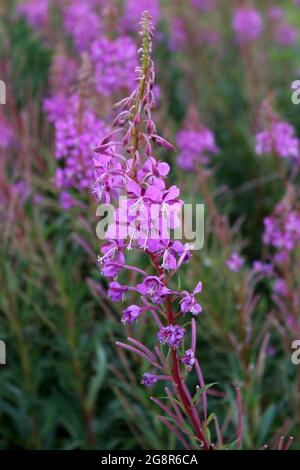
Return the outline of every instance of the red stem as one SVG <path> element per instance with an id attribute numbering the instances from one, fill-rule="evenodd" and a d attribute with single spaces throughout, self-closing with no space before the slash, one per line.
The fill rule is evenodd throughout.
<path id="1" fill-rule="evenodd" d="M 178 395 L 180 399 L 185 411 L 191 422 L 195 431 L 196 436 L 198 440 L 202 443 L 205 450 L 209 450 L 210 447 L 205 438 L 199 424 L 195 418 L 193 411 L 193 405 L 191 404 L 189 399 L 184 388 L 183 381 L 182 377 L 180 373 L 180 366 L 178 357 L 175 349 L 172 349 L 172 366 L 171 370 L 174 383 L 178 391 Z M 175 318 L 170 298 L 167 298 L 165 303 L 167 311 L 167 319 L 168 325 L 174 324 Z M 163 272 L 161 268 L 158 264 L 155 257 L 152 253 L 149 253 L 151 260 L 160 276 Z"/>

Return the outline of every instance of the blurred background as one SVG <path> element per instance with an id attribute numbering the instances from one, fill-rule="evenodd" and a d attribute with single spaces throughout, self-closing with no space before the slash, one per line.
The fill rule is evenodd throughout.
<path id="1" fill-rule="evenodd" d="M 162 149 L 158 157 L 171 165 L 171 181 L 178 185 L 186 202 L 206 204 L 205 241 L 203 249 L 195 253 L 181 280 L 182 288 L 192 290 L 199 279 L 203 280 L 202 311 L 198 328 L 198 354 L 207 383 L 217 383 L 208 399 L 210 409 L 218 414 L 224 435 L 233 440 L 236 415 L 234 386 L 242 387 L 244 431 L 243 449 L 283 446 L 280 436 L 294 436 L 293 449 L 300 449 L 300 367 L 291 362 L 293 340 L 300 339 L 300 239 L 299 168 L 300 104 L 292 103 L 292 83 L 300 77 L 300 1 L 288 0 L 22 0 L 0 0 L 0 78 L 5 84 L 5 104 L 0 104 L 0 337 L 7 345 L 7 365 L 0 365 L 0 449 L 180 449 L 180 445 L 156 418 L 157 406 L 148 399 L 152 392 L 138 385 L 146 364 L 115 347 L 115 341 L 129 335 L 120 322 L 121 308 L 110 302 L 97 260 L 100 245 L 96 235 L 96 202 L 93 195 L 93 151 L 113 121 L 112 104 L 128 95 L 133 88 L 139 48 L 138 23 L 144 9 L 150 10 L 156 30 L 154 44 L 157 108 L 154 114 L 159 133 L 175 145 L 175 154 Z M 143 320 L 135 329 L 137 338 L 150 345 L 155 332 Z"/>

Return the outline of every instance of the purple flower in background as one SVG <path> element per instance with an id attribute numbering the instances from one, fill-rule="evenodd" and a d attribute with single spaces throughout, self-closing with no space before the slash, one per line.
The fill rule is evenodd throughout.
<path id="1" fill-rule="evenodd" d="M 201 130 L 182 130 L 178 132 L 176 139 L 179 152 L 177 159 L 177 163 L 179 167 L 185 170 L 193 171 L 197 166 L 197 164 L 205 164 L 209 163 L 210 157 L 209 159 L 210 154 L 216 154 L 219 150 L 215 142 L 214 134 L 208 128 L 204 128 Z"/>
<path id="2" fill-rule="evenodd" d="M 146 386 L 151 386 L 155 385 L 158 380 L 158 377 L 150 373 L 144 373 L 143 377 L 141 381 L 141 385 L 142 384 Z"/>
<path id="3" fill-rule="evenodd" d="M 277 44 L 284 47 L 293 46 L 297 42 L 298 36 L 298 30 L 293 26 L 287 23 L 282 23 L 277 26 L 275 30 L 275 39 Z"/>
<path id="4" fill-rule="evenodd" d="M 273 287 L 273 291 L 277 294 L 282 296 L 285 297 L 288 295 L 288 289 L 286 283 L 284 279 L 279 278 L 277 279 L 276 279 Z"/>
<path id="5" fill-rule="evenodd" d="M 100 17 L 95 8 L 94 2 L 84 2 L 81 0 L 74 0 L 64 8 L 64 26 L 66 31 L 72 38 L 77 49 L 81 52 L 89 50 L 92 43 L 102 35 L 102 26 Z"/>
<path id="6" fill-rule="evenodd" d="M 11 186 L 11 190 L 13 194 L 13 195 L 17 197 L 19 202 L 23 205 L 26 203 L 30 196 L 32 196 L 32 188 L 23 180 L 19 180 Z"/>
<path id="7" fill-rule="evenodd" d="M 279 7 L 271 7 L 267 9 L 267 14 L 271 21 L 272 21 L 271 26 L 274 37 L 275 42 L 279 45 L 284 47 L 293 46 L 296 42 L 298 38 L 298 32 L 296 28 L 292 25 L 288 23 L 284 20 L 284 10 Z"/>
<path id="8" fill-rule="evenodd" d="M 275 347 L 271 345 L 269 345 L 267 349 L 267 356 L 269 357 L 273 357 L 275 356 L 277 351 Z"/>
<path id="9" fill-rule="evenodd" d="M 75 81 L 77 79 L 78 65 L 75 59 L 59 51 L 54 57 L 51 65 L 50 82 L 51 87 L 54 92 L 55 90 L 55 96 L 58 94 L 64 94 Z"/>
<path id="10" fill-rule="evenodd" d="M 181 306 L 181 311 L 185 314 L 189 312 L 193 314 L 193 315 L 197 315 L 202 312 L 202 308 L 200 304 L 198 302 L 196 298 L 196 295 L 200 293 L 202 290 L 202 284 L 203 283 L 199 282 L 193 291 L 192 294 L 187 293 L 189 292 L 183 291 L 183 292 L 185 296 L 183 298 L 180 302 Z"/>
<path id="11" fill-rule="evenodd" d="M 49 12 L 50 0 L 28 0 L 26 1 L 22 1 L 17 7 L 17 12 L 20 16 L 24 16 L 31 27 L 39 29 L 43 29 L 47 27 L 49 16 Z"/>
<path id="12" fill-rule="evenodd" d="M 62 191 L 59 198 L 60 204 L 63 209 L 66 210 L 72 209 L 74 207 L 78 205 L 78 201 L 71 196 L 67 191 Z"/>
<path id="13" fill-rule="evenodd" d="M 151 14 L 153 25 L 155 26 L 159 19 L 160 15 L 160 9 L 159 0 L 125 0 L 124 15 L 121 21 L 121 24 L 124 29 L 128 31 L 136 31 L 138 25 L 139 19 L 144 11 L 147 10 Z"/>
<path id="14" fill-rule="evenodd" d="M 291 251 L 294 247 L 299 245 L 300 239 L 300 214 L 296 211 L 291 210 L 286 214 L 282 218 L 280 206 L 277 206 L 277 210 L 275 210 L 275 214 L 270 217 L 266 217 L 264 220 L 264 225 L 265 229 L 264 231 L 263 240 L 264 244 L 273 246 L 278 249 L 282 249 L 287 251 Z"/>
<path id="15" fill-rule="evenodd" d="M 125 294 L 128 290 L 128 288 L 129 287 L 120 285 L 118 282 L 114 281 L 112 281 L 111 283 L 110 281 L 108 292 L 108 297 L 115 302 L 123 301 L 124 299 Z"/>
<path id="16" fill-rule="evenodd" d="M 135 77 L 135 69 L 137 65 L 137 54 L 135 42 L 130 38 L 125 36 L 112 40 L 103 37 L 95 41 L 94 41 L 91 47 L 91 58 L 95 68 L 95 82 L 97 91 L 107 97 L 123 88 L 131 89 L 134 83 Z"/>
<path id="17" fill-rule="evenodd" d="M 253 266 L 253 271 L 256 273 L 260 273 L 265 275 L 268 276 L 273 274 L 273 267 L 271 263 L 264 263 L 260 261 L 256 260 L 258 261 L 254 261 Z"/>
<path id="18" fill-rule="evenodd" d="M 221 40 L 220 33 L 217 31 L 213 29 L 207 29 L 209 28 L 205 29 L 202 29 L 199 36 L 200 42 L 202 42 L 208 45 L 213 46 L 220 44 Z"/>
<path id="19" fill-rule="evenodd" d="M 195 358 L 194 353 L 192 350 L 193 349 L 188 349 L 185 353 L 181 360 L 189 369 L 191 369 L 195 362 Z"/>
<path id="20" fill-rule="evenodd" d="M 169 47 L 172 52 L 184 50 L 185 46 L 189 43 L 188 37 L 189 39 L 188 31 L 184 22 L 182 18 L 180 17 L 173 17 L 170 21 L 170 26 L 169 37 L 170 35 L 169 43 Z"/>
<path id="21" fill-rule="evenodd" d="M 190 0 L 191 5 L 198 9 L 202 12 L 205 12 L 210 11 L 215 8 L 216 4 L 216 0 Z"/>
<path id="22" fill-rule="evenodd" d="M 63 118 L 59 119 L 55 122 L 56 138 L 56 144 L 55 155 L 57 159 L 66 158 L 71 160 L 71 166 L 77 166 L 74 171 L 82 170 L 81 165 L 81 160 L 89 161 L 89 168 L 92 169 L 91 165 L 93 152 L 100 136 L 106 134 L 106 128 L 103 122 L 98 120 L 94 112 L 86 106 L 83 106 L 82 116 L 78 115 L 81 111 L 81 106 L 80 99 L 76 94 L 70 104 L 69 109 L 65 109 Z M 93 172 L 90 171 L 89 181 L 87 186 L 85 179 L 88 178 L 81 175 L 79 183 L 85 187 L 88 187 Z"/>
<path id="23" fill-rule="evenodd" d="M 288 315 L 286 319 L 286 323 L 289 328 L 293 331 L 298 330 L 299 326 L 299 324 L 297 320 L 298 319 L 294 317 L 296 316 L 290 315 Z"/>
<path id="24" fill-rule="evenodd" d="M 298 212 L 291 210 L 287 216 L 285 220 L 285 228 L 294 240 L 295 242 L 300 240 L 300 216 L 299 212 Z"/>
<path id="25" fill-rule="evenodd" d="M 293 184 L 287 185 L 285 194 L 281 201 L 276 205 L 271 215 L 264 219 L 264 226 L 263 243 L 266 245 L 264 250 L 272 266 L 270 274 L 274 281 L 272 298 L 283 317 L 286 327 L 291 330 L 297 329 L 297 316 L 299 311 L 298 252 L 300 244 L 300 213 L 298 205 L 298 192 Z"/>
<path id="26" fill-rule="evenodd" d="M 2 111 L 1 104 L 0 106 L 0 130 L 1 128 L 0 137 L 0 150 L 2 149 L 4 150 L 12 146 L 15 141 L 15 137 L 14 132 L 8 120 Z"/>
<path id="27" fill-rule="evenodd" d="M 256 136 L 256 143 L 255 150 L 257 154 L 257 155 L 270 154 L 272 153 L 273 147 L 273 137 L 270 131 L 262 131 L 264 132 L 257 133 Z"/>
<path id="28" fill-rule="evenodd" d="M 99 120 L 94 112 L 86 101 L 76 93 L 68 97 L 59 95 L 55 98 L 47 99 L 44 105 L 48 113 L 49 119 L 54 122 L 55 132 L 55 155 L 57 159 L 61 161 L 61 167 L 57 169 L 55 177 L 55 183 L 57 188 L 66 192 L 72 188 L 77 191 L 86 193 L 87 189 L 91 188 L 94 181 L 94 167 L 93 162 L 94 150 L 100 138 L 106 134 L 107 130 L 103 121 Z M 64 196 L 63 208 L 67 209 L 71 207 Z"/>
<path id="29" fill-rule="evenodd" d="M 274 263 L 279 265 L 284 264 L 286 265 L 289 261 L 289 251 L 284 249 L 282 249 L 274 254 L 273 259 L 273 261 Z"/>
<path id="30" fill-rule="evenodd" d="M 162 344 L 168 344 L 168 346 L 176 350 L 179 346 L 184 337 L 185 331 L 185 329 L 178 325 L 173 325 L 171 324 L 166 327 L 162 327 L 158 333 L 157 336 L 159 340 Z"/>
<path id="31" fill-rule="evenodd" d="M 234 272 L 238 272 L 244 264 L 244 260 L 238 253 L 234 252 L 226 262 L 227 267 L 232 271 Z"/>
<path id="32" fill-rule="evenodd" d="M 288 157 L 299 158 L 299 139 L 295 135 L 295 130 L 293 126 L 288 123 L 284 122 L 273 122 L 268 129 L 257 134 L 256 135 L 256 153 L 259 155 L 275 153 L 282 158 L 290 158 Z"/>
<path id="33" fill-rule="evenodd" d="M 131 324 L 136 321 L 137 317 L 138 318 L 142 311 L 141 307 L 140 307 L 136 305 L 132 305 L 123 311 L 122 320 L 120 320 L 124 323 Z"/>
<path id="34" fill-rule="evenodd" d="M 269 18 L 275 21 L 278 21 L 282 19 L 284 15 L 284 12 L 282 8 L 277 6 L 273 6 L 275 7 L 269 7 L 267 10 L 267 14 Z"/>
<path id="35" fill-rule="evenodd" d="M 64 117 L 66 111 L 70 105 L 70 98 L 64 93 L 56 93 L 49 97 L 44 99 L 43 107 L 49 121 L 53 123 L 58 120 Z"/>
<path id="36" fill-rule="evenodd" d="M 11 200 L 13 200 L 15 205 L 17 203 L 18 208 L 23 207 L 30 198 L 30 204 L 34 203 L 36 205 L 40 204 L 41 200 L 41 195 L 38 193 L 34 193 L 32 187 L 24 180 L 20 179 L 14 182 L 7 183 L 4 185 L 0 183 L 0 221 L 6 220 L 8 214 L 7 211 L 8 206 Z M 0 147 L 0 158 L 2 157 Z"/>
<path id="37" fill-rule="evenodd" d="M 253 8 L 243 7 L 236 10 L 235 9 L 232 26 L 235 33 L 236 38 L 239 43 L 248 43 L 252 42 L 260 37 L 262 33 L 263 29 L 263 21 L 259 11 Z"/>
<path id="38" fill-rule="evenodd" d="M 294 127 L 287 123 L 279 123 L 275 124 L 273 129 L 274 145 L 276 151 L 280 157 L 285 158 L 291 157 L 298 158 L 299 156 L 299 139 L 295 135 L 295 131 Z"/>
<path id="39" fill-rule="evenodd" d="M 151 299 L 153 303 L 161 303 L 165 300 L 166 296 L 170 295 L 171 291 L 162 283 L 158 277 L 154 276 L 149 276 L 144 279 L 143 284 L 138 284 L 137 287 L 138 291 L 143 295 L 147 296 Z"/>

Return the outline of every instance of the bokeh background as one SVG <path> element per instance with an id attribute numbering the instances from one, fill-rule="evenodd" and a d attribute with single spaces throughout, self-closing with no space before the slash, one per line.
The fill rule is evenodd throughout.
<path id="1" fill-rule="evenodd" d="M 198 354 L 207 383 L 217 383 L 209 396 L 209 409 L 218 414 L 225 437 L 234 440 L 236 413 L 234 386 L 242 387 L 244 431 L 243 449 L 284 446 L 280 436 L 294 436 L 293 449 L 300 449 L 300 366 L 291 364 L 292 341 L 300 338 L 300 254 L 299 166 L 300 106 L 292 103 L 292 82 L 300 77 L 300 2 L 296 0 L 123 0 L 0 0 L 0 79 L 6 83 L 6 104 L 0 105 L 0 338 L 7 344 L 7 364 L 0 369 L 0 449 L 175 449 L 181 446 L 156 418 L 157 406 L 148 399 L 152 392 L 139 385 L 146 364 L 115 347 L 115 341 L 129 335 L 120 322 L 121 308 L 110 302 L 97 260 L 100 245 L 96 235 L 96 202 L 93 195 L 93 150 L 113 120 L 112 104 L 127 95 L 133 87 L 139 42 L 138 25 L 142 10 L 150 10 L 156 29 L 154 44 L 157 108 L 154 114 L 159 132 L 176 146 L 175 154 L 162 150 L 158 156 L 171 165 L 171 181 L 179 186 L 186 202 L 206 204 L 205 246 L 193 258 L 181 280 L 182 287 L 191 290 L 200 278 L 204 287 L 201 297 L 203 312 L 198 320 Z M 137 338 L 150 345 L 155 332 L 151 324 L 141 321 L 135 329 Z"/>

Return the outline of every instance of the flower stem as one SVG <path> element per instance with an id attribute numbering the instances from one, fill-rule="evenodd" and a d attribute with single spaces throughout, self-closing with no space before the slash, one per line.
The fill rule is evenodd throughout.
<path id="1" fill-rule="evenodd" d="M 171 371 L 174 383 L 176 387 L 178 392 L 178 396 L 184 409 L 192 424 L 197 438 L 205 450 L 209 450 L 209 445 L 206 440 L 201 429 L 199 424 L 195 418 L 193 411 L 193 405 L 191 404 L 184 387 L 183 379 L 180 373 L 180 366 L 178 357 L 175 349 L 172 349 L 171 355 L 172 359 L 172 364 Z M 169 297 L 165 302 L 167 313 L 167 319 L 168 325 L 173 324 L 175 320 L 175 316 L 173 311 L 172 304 Z M 149 253 L 151 260 L 160 276 L 162 270 L 158 264 L 154 255 Z"/>

